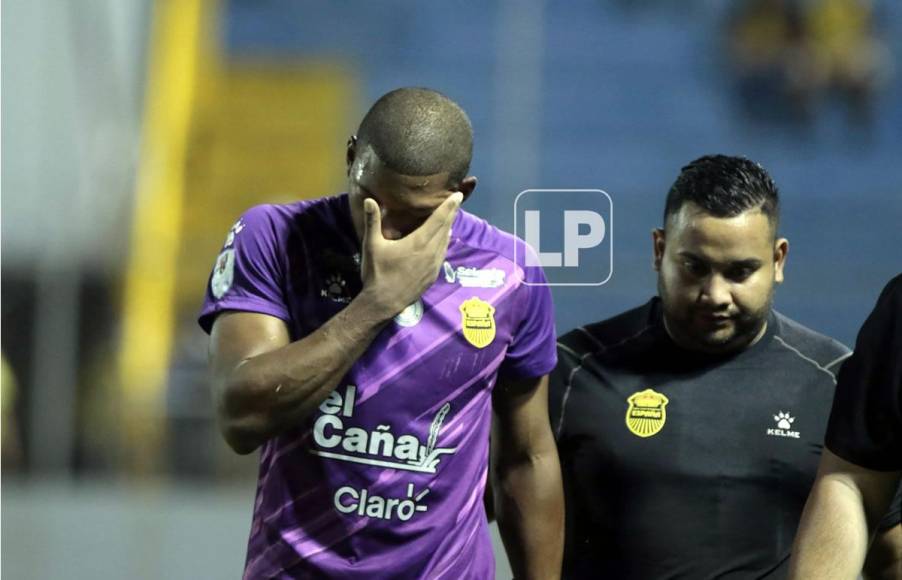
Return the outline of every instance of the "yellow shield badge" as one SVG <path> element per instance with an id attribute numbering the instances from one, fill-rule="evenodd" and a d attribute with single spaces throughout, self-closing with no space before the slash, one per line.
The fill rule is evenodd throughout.
<path id="1" fill-rule="evenodd" d="M 488 303 L 476 297 L 472 297 L 461 304 L 459 308 L 462 318 L 462 331 L 465 338 L 469 343 L 480 349 L 486 347 L 495 339 L 496 329 L 494 317 L 495 308 Z"/>
<path id="2" fill-rule="evenodd" d="M 630 396 L 627 400 L 629 404 L 625 419 L 627 427 L 634 435 L 645 438 L 650 437 L 660 432 L 666 421 L 666 405 L 670 402 L 666 396 L 651 389 L 645 389 Z"/>

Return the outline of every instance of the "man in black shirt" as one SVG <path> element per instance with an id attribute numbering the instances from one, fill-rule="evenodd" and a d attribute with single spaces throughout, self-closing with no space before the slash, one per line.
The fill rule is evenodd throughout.
<path id="1" fill-rule="evenodd" d="M 559 339 L 559 366 L 552 376 L 551 411 L 564 477 L 568 525 L 563 572 L 565 578 L 775 578 L 785 576 L 793 537 L 816 470 L 835 384 L 835 371 L 849 353 L 846 347 L 793 321 L 771 309 L 774 287 L 781 282 L 789 242 L 777 236 L 779 206 L 776 186 L 761 166 L 743 158 L 710 155 L 685 166 L 667 196 L 663 228 L 653 231 L 654 266 L 658 273 L 658 296 L 642 306 L 608 320 L 578 328 Z"/>
<path id="2" fill-rule="evenodd" d="M 796 540 L 790 576 L 795 579 L 841 579 L 853 577 L 861 570 L 870 535 L 880 514 L 884 512 L 902 476 L 902 275 L 898 275 L 887 285 L 858 335 L 854 355 L 842 366 L 826 436 L 826 445 L 815 484 L 808 500 Z M 897 550 L 894 558 L 889 558 L 879 566 L 886 578 L 902 578 L 902 550 Z M 897 501 L 894 506 L 894 518 L 897 524 L 902 516 Z M 902 535 L 902 528 L 895 526 L 897 537 Z M 869 558 L 869 570 L 875 567 Z"/>

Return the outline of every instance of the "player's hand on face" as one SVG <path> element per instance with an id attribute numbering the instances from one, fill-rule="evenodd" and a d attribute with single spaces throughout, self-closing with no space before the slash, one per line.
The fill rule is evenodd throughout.
<path id="1" fill-rule="evenodd" d="M 451 227 L 463 198 L 461 192 L 456 192 L 444 200 L 417 230 L 398 240 L 387 240 L 382 236 L 381 214 L 378 204 L 371 198 L 364 199 L 364 229 L 361 270 L 364 289 L 372 292 L 375 298 L 395 315 L 419 298 L 435 281 L 446 254 L 451 232 Z"/>

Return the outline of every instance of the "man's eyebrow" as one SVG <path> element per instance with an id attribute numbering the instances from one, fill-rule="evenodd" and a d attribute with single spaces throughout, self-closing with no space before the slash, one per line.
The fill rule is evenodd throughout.
<path id="1" fill-rule="evenodd" d="M 678 252 L 678 255 L 685 258 L 689 258 L 701 262 L 707 262 L 709 261 L 691 252 L 685 250 Z"/>
<path id="2" fill-rule="evenodd" d="M 763 263 L 760 259 L 754 258 L 729 261 L 728 267 L 733 268 L 744 268 L 755 269 L 760 268 Z M 709 260 L 684 249 L 684 251 L 677 252 L 680 257 L 686 258 L 703 263 L 708 264 L 714 263 Z"/>
<path id="3" fill-rule="evenodd" d="M 751 259 L 738 260 L 730 262 L 730 266 L 736 268 L 744 268 L 755 269 L 760 267 L 764 263 L 760 260 L 755 258 L 749 258 Z"/>

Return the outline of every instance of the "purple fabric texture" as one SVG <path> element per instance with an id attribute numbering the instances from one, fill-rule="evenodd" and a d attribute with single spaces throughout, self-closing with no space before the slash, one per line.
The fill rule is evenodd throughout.
<path id="1" fill-rule="evenodd" d="M 557 359 L 552 299 L 540 268 L 522 268 L 527 247 L 522 241 L 461 210 L 454 224 L 446 259 L 437 279 L 418 301 L 390 322 L 310 419 L 264 444 L 261 451 L 258 484 L 244 578 L 494 578 L 494 561 L 482 499 L 486 479 L 491 413 L 491 393 L 498 377 L 537 377 L 552 371 Z M 216 315 L 226 310 L 265 313 L 284 320 L 294 341 L 315 331 L 348 304 L 360 290 L 359 245 L 352 225 L 347 194 L 284 205 L 263 205 L 252 208 L 232 227 L 209 280 L 199 323 L 209 333 Z"/>

